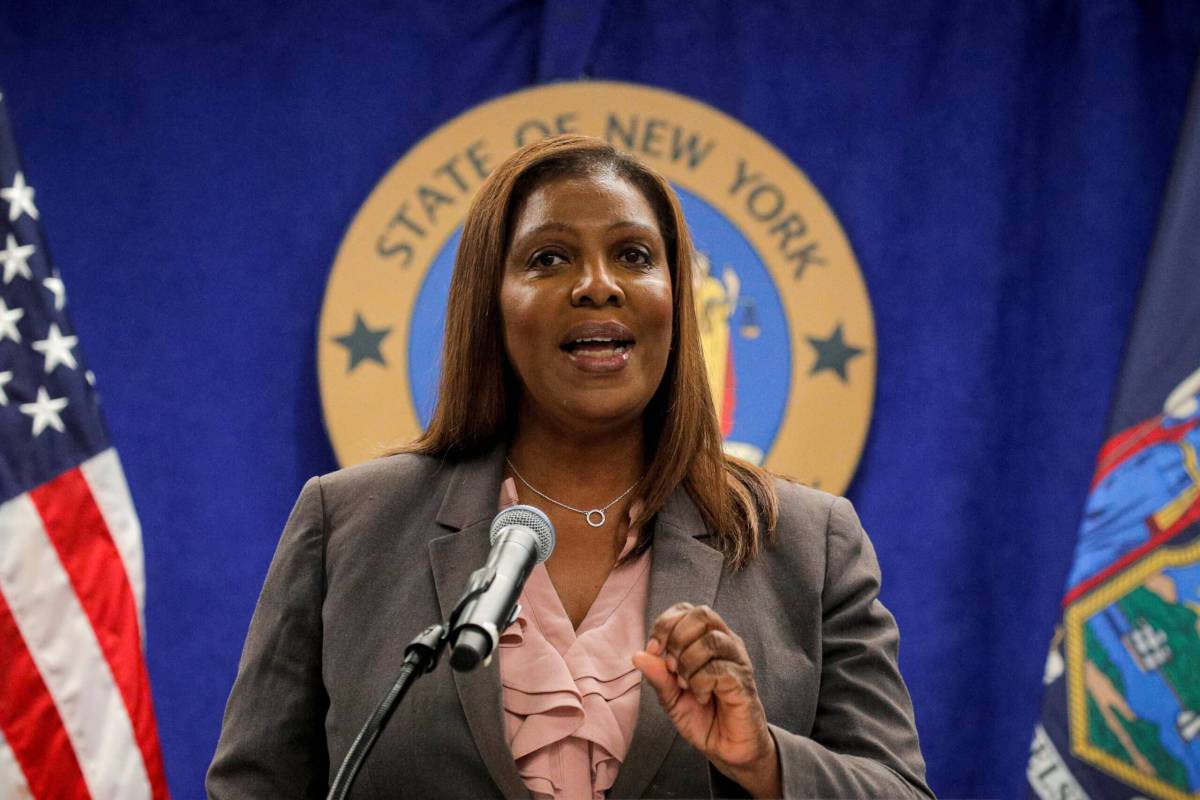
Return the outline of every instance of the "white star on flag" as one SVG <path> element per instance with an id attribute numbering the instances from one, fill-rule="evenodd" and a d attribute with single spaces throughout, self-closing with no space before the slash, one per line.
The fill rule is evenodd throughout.
<path id="1" fill-rule="evenodd" d="M 36 248 L 33 244 L 18 246 L 15 236 L 8 234 L 6 242 L 6 249 L 0 252 L 0 261 L 3 261 L 4 275 L 4 284 L 9 284 L 15 276 L 19 274 L 27 279 L 33 279 L 26 260 L 36 252 Z"/>
<path id="2" fill-rule="evenodd" d="M 62 311 L 65 304 L 65 287 L 60 277 L 56 274 L 44 279 L 41 284 L 53 294 L 54 298 L 54 306 L 56 311 Z"/>
<path id="3" fill-rule="evenodd" d="M 10 222 L 16 221 L 23 212 L 28 214 L 32 218 L 36 220 L 38 216 L 38 211 L 34 204 L 34 188 L 25 183 L 23 172 L 19 171 L 15 174 L 12 186 L 0 190 L 0 197 L 9 202 L 9 212 L 8 217 Z"/>
<path id="4" fill-rule="evenodd" d="M 72 369 L 77 368 L 77 363 L 70 349 L 77 345 L 78 339 L 74 336 L 63 336 L 57 324 L 52 322 L 46 339 L 33 342 L 33 349 L 43 354 L 45 361 L 45 372 L 49 373 L 60 364 L 64 364 Z"/>
<path id="5" fill-rule="evenodd" d="M 9 309 L 4 299 L 0 296 L 0 341 L 10 338 L 17 343 L 21 343 L 21 336 L 16 324 L 24 315 L 24 310 L 19 308 Z"/>
<path id="6" fill-rule="evenodd" d="M 0 372 L 0 405 L 4 406 L 8 406 L 8 398 L 4 387 L 13 379 L 13 373 L 10 371 Z"/>
<path id="7" fill-rule="evenodd" d="M 68 404 L 67 398 L 51 398 L 45 387 L 41 386 L 38 390 L 38 396 L 34 403 L 21 404 L 20 411 L 32 417 L 32 436 L 37 437 L 49 426 L 60 432 L 64 432 L 65 428 L 59 414 Z"/>

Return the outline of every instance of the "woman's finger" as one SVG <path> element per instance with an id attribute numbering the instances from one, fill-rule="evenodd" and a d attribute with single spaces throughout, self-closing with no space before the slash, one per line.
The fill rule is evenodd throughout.
<path id="1" fill-rule="evenodd" d="M 666 643 L 675 625 L 694 608 L 692 604 L 685 602 L 681 602 L 672 606 L 658 616 L 652 625 L 646 651 L 653 655 L 660 655 L 664 653 Z"/>
<path id="2" fill-rule="evenodd" d="M 697 606 L 692 608 L 677 621 L 664 643 L 666 652 L 678 661 L 682 652 L 710 630 L 719 630 L 730 634 L 729 628 L 720 616 L 708 606 Z"/>
<path id="3" fill-rule="evenodd" d="M 723 660 L 748 663 L 749 660 L 740 642 L 731 634 L 719 629 L 709 628 L 680 652 L 676 659 L 678 675 L 690 681 L 693 675 L 711 660 Z"/>
<path id="4" fill-rule="evenodd" d="M 743 706 L 753 701 L 757 694 L 750 665 L 739 661 L 724 659 L 710 659 L 687 679 L 689 689 L 699 704 L 708 704 L 715 694 L 720 702 L 734 706 Z"/>
<path id="5" fill-rule="evenodd" d="M 675 705 L 682 691 L 678 685 L 676 677 L 667 667 L 664 658 L 640 650 L 632 656 L 633 665 L 642 673 L 646 680 L 655 691 L 663 708 L 669 711 Z"/>

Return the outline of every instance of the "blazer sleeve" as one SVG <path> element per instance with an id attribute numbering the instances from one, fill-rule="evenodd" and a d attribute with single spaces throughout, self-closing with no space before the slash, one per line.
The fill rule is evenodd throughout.
<path id="1" fill-rule="evenodd" d="M 777 745 L 785 798 L 885 798 L 934 797 L 924 780 L 925 766 L 919 747 L 911 702 L 897 666 L 898 634 L 894 619 L 879 601 L 880 573 L 875 553 L 849 501 L 837 497 L 830 508 L 826 533 L 827 556 L 822 605 L 822 666 L 817 711 L 811 736 L 803 736 L 771 724 L 770 729 Z M 746 796 L 713 769 L 713 789 L 716 796 Z"/>
<path id="2" fill-rule="evenodd" d="M 205 784 L 211 800 L 257 797 L 323 798 L 327 793 L 329 764 L 324 734 L 324 716 L 329 703 L 321 677 L 322 605 L 324 590 L 324 510 L 320 478 L 307 481 L 286 524 L 257 603 L 224 716 L 219 742 Z"/>

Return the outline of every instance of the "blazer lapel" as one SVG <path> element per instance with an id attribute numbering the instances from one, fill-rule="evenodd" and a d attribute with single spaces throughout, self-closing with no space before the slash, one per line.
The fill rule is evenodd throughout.
<path id="1" fill-rule="evenodd" d="M 698 511 L 682 487 L 676 490 L 666 507 L 657 515 L 652 549 L 649 594 L 646 612 L 646 628 L 648 632 L 657 616 L 679 601 L 712 605 L 715 601 L 723 564 L 723 555 L 702 540 L 708 534 Z M 659 703 L 655 692 L 643 678 L 639 706 L 639 715 L 630 747 L 610 793 L 613 798 L 639 797 L 645 792 L 662 765 L 677 735 L 673 724 Z"/>
<path id="2" fill-rule="evenodd" d="M 443 620 L 448 618 L 461 594 L 472 571 L 484 564 L 490 549 L 489 536 L 490 524 L 497 511 L 497 502 L 503 463 L 503 450 L 498 448 L 486 457 L 457 464 L 453 469 L 437 520 L 439 524 L 456 532 L 432 540 L 429 544 L 429 555 L 439 606 Z M 529 797 L 505 737 L 501 686 L 498 667 L 494 661 L 469 673 L 453 672 L 453 679 L 471 733 L 481 757 L 493 780 L 506 797 Z M 449 660 L 446 656 L 440 668 L 450 670 Z"/>
<path id="3" fill-rule="evenodd" d="M 490 548 L 488 532 L 497 508 L 499 487 L 503 474 L 503 447 L 498 447 L 485 457 L 458 463 L 452 469 L 437 521 L 452 533 L 430 541 L 429 554 L 441 615 L 448 618 L 472 571 L 485 562 Z M 707 533 L 700 515 L 683 488 L 679 488 L 656 518 L 646 619 L 647 630 L 662 612 L 679 601 L 712 605 L 715 601 L 723 564 L 722 554 L 704 542 Z M 481 758 L 495 783 L 506 797 L 529 797 L 505 738 L 501 685 L 498 668 L 494 662 L 471 673 L 453 673 L 453 679 L 470 730 Z M 674 726 L 661 707 L 652 688 L 643 679 L 638 720 L 628 754 L 609 793 L 614 798 L 642 796 L 659 770 L 677 736 Z"/>

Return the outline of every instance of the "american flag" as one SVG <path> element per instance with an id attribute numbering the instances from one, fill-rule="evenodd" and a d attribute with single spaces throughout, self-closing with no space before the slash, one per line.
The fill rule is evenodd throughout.
<path id="1" fill-rule="evenodd" d="M 93 385 L 69 319 L 63 282 L 51 263 L 41 231 L 34 190 L 19 163 L 4 102 L 0 92 L 0 555 L 0 798 L 166 798 L 168 794 L 144 655 L 144 569 L 140 527 L 115 449 L 109 441 Z"/>

